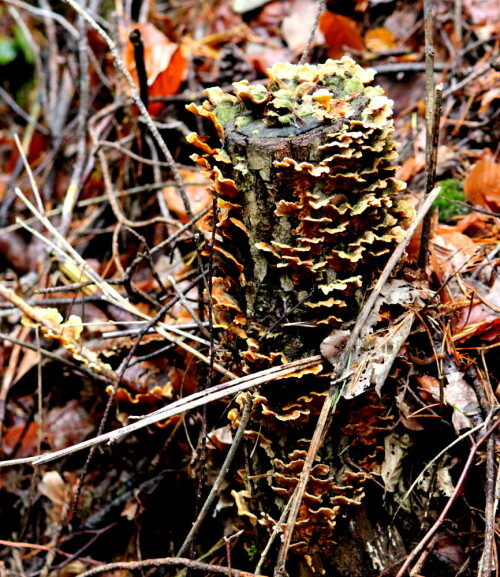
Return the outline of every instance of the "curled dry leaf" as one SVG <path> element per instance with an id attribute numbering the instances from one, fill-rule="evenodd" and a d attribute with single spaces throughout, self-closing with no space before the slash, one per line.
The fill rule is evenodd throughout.
<path id="1" fill-rule="evenodd" d="M 364 50 L 364 44 L 358 28 L 358 24 L 353 20 L 345 16 L 328 11 L 321 15 L 319 27 L 325 38 L 328 57 L 334 59 L 338 59 L 345 54 L 344 46 L 359 51 Z"/>
<path id="2" fill-rule="evenodd" d="M 465 380 L 461 372 L 454 372 L 446 375 L 446 382 L 443 393 L 445 402 L 453 409 L 452 422 L 458 435 L 462 429 L 472 428 L 471 418 L 479 413 L 479 406 L 477 398 L 473 389 Z M 422 376 L 417 379 L 419 383 L 422 396 L 428 402 L 439 402 L 441 393 L 439 381 L 433 377 L 427 376 Z"/>
<path id="3" fill-rule="evenodd" d="M 38 486 L 39 493 L 47 497 L 52 502 L 52 507 L 49 511 L 49 515 L 54 523 L 60 523 L 63 517 L 69 513 L 69 510 L 65 510 L 73 497 L 76 479 L 75 473 L 65 473 L 65 479 L 56 471 L 48 471 L 43 476 L 42 480 Z"/>
<path id="4" fill-rule="evenodd" d="M 220 451 L 227 451 L 228 447 L 233 443 L 233 437 L 231 428 L 228 424 L 227 426 L 221 427 L 209 433 L 208 436 L 212 445 Z"/>
<path id="5" fill-rule="evenodd" d="M 180 169 L 179 173 L 182 177 L 193 214 L 198 214 L 211 205 L 212 201 L 209 187 L 210 181 L 203 177 L 199 170 Z M 176 185 L 172 184 L 163 188 L 163 196 L 168 209 L 173 213 L 184 223 L 188 222 L 188 218 L 184 204 L 180 196 Z"/>
<path id="6" fill-rule="evenodd" d="M 432 240 L 432 249 L 439 267 L 438 273 L 443 281 L 451 277 L 458 272 L 463 272 L 466 267 L 472 265 L 474 256 L 479 252 L 478 247 L 470 237 L 458 231 L 453 227 L 441 225 Z"/>
<path id="7" fill-rule="evenodd" d="M 390 50 L 396 48 L 396 42 L 394 36 L 391 31 L 390 31 L 385 28 L 375 28 L 367 32 L 365 36 L 365 42 L 367 49 L 373 52 L 382 52 Z"/>
<path id="8" fill-rule="evenodd" d="M 465 200 L 473 205 L 477 205 L 485 207 L 497 212 L 500 210 L 500 163 L 495 162 L 489 158 L 483 158 L 476 163 L 467 177 L 464 183 Z"/>
<path id="9" fill-rule="evenodd" d="M 176 94 L 184 78 L 187 64 L 180 48 L 176 43 L 172 42 L 158 29 L 153 24 L 135 24 L 129 28 L 122 28 L 120 34 L 124 49 L 123 57 L 127 68 L 138 86 L 138 80 L 133 46 L 129 39 L 130 33 L 134 30 L 139 30 L 144 46 L 144 62 L 148 79 L 149 94 L 150 98 Z M 158 114 L 163 107 L 163 103 L 149 103 L 149 110 L 150 114 Z"/>
<path id="10" fill-rule="evenodd" d="M 289 48 L 295 53 L 300 53 L 305 47 L 308 41 L 316 16 L 317 8 L 317 4 L 316 0 L 296 0 L 293 11 L 283 20 L 282 29 L 283 36 Z M 324 39 L 318 29 L 315 34 L 315 44 L 323 43 Z"/>

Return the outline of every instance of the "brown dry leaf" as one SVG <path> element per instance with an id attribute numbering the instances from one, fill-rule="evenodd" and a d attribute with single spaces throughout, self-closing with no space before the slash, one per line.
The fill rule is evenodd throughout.
<path id="1" fill-rule="evenodd" d="M 444 389 L 444 395 L 446 403 L 453 407 L 452 423 L 458 435 L 462 429 L 471 428 L 472 424 L 471 417 L 479 414 L 480 409 L 476 394 L 470 385 L 465 381 L 461 372 L 446 374 L 447 383 Z"/>
<path id="2" fill-rule="evenodd" d="M 223 427 L 216 429 L 208 434 L 210 440 L 214 447 L 221 451 L 225 452 L 228 448 L 233 442 L 233 437 L 230 425 L 228 425 Z"/>
<path id="3" fill-rule="evenodd" d="M 482 302 L 476 303 L 471 307 L 467 306 L 461 313 L 460 320 L 457 326 L 457 331 L 453 338 L 459 340 L 470 338 L 473 336 L 479 336 L 482 340 L 493 341 L 497 341 L 500 333 L 500 318 L 499 314 L 500 304 L 500 282 L 497 277 L 492 286 L 486 295 L 481 295 Z"/>
<path id="4" fill-rule="evenodd" d="M 57 450 L 66 448 L 84 440 L 88 435 L 94 431 L 95 427 L 91 414 L 81 405 L 79 399 L 72 399 L 63 406 L 55 407 L 49 411 L 44 420 L 44 430 L 47 440 L 51 447 Z"/>
<path id="5" fill-rule="evenodd" d="M 464 183 L 465 200 L 474 205 L 480 205 L 494 211 L 500 210 L 500 164 L 487 157 L 485 157 L 476 163 L 467 177 Z"/>
<path id="6" fill-rule="evenodd" d="M 368 50 L 375 52 L 382 52 L 394 49 L 397 46 L 393 33 L 385 28 L 376 28 L 368 31 L 365 35 L 365 44 Z"/>
<path id="7" fill-rule="evenodd" d="M 316 16 L 317 8 L 317 4 L 316 0 L 296 0 L 293 11 L 283 20 L 282 29 L 283 37 L 287 43 L 288 47 L 295 53 L 299 53 L 303 51 L 308 41 Z M 320 44 L 324 43 L 324 39 L 317 29 L 315 36 L 315 44 Z"/>
<path id="8" fill-rule="evenodd" d="M 66 508 L 72 498 L 75 489 L 76 475 L 73 473 L 66 472 L 64 480 L 57 471 L 48 471 L 43 475 L 42 480 L 38 485 L 38 489 L 39 493 L 46 496 L 52 502 L 52 508 L 48 511 L 49 515 L 53 522 L 57 524 L 61 522 L 63 516 L 65 516 L 70 512 Z"/>
<path id="9" fill-rule="evenodd" d="M 340 59 L 345 53 L 344 46 L 359 51 L 364 50 L 364 43 L 359 31 L 357 22 L 345 16 L 327 11 L 320 16 L 319 27 L 325 38 L 328 57 L 334 59 Z"/>
<path id="10" fill-rule="evenodd" d="M 158 29 L 153 24 L 135 24 L 129 28 L 122 28 L 120 32 L 121 39 L 125 48 L 123 56 L 125 64 L 138 87 L 138 82 L 134 52 L 134 48 L 129 38 L 129 34 L 134 30 L 139 30 L 144 46 L 144 62 L 148 78 L 149 93 L 150 97 L 171 95 L 176 94 L 184 78 L 187 65 L 186 61 L 178 45 L 170 40 Z M 149 112 L 156 115 L 163 107 L 163 103 L 150 103 Z"/>
<path id="11" fill-rule="evenodd" d="M 32 456 L 36 450 L 38 445 L 38 434 L 39 426 L 33 421 L 26 427 L 24 423 L 12 425 L 8 427 L 2 438 L 1 449 L 7 457 L 11 455 L 17 446 L 16 457 L 19 458 Z"/>
<path id="12" fill-rule="evenodd" d="M 500 20 L 500 3 L 496 0 L 464 0 L 463 4 L 466 11 L 474 24 L 494 23 Z"/>
<path id="13" fill-rule="evenodd" d="M 186 169 L 180 169 L 179 172 L 184 182 L 186 191 L 191 207 L 193 214 L 198 214 L 211 205 L 212 201 L 209 186 L 212 183 L 202 176 L 199 171 Z M 173 213 L 184 223 L 188 222 L 188 218 L 184 204 L 178 191 L 177 187 L 172 185 L 163 188 L 163 196 L 168 209 Z"/>
<path id="14" fill-rule="evenodd" d="M 408 434 L 401 434 L 393 432 L 386 436 L 384 440 L 385 454 L 381 469 L 381 475 L 386 491 L 393 492 L 396 490 L 401 478 L 402 468 L 402 463 L 413 443 Z"/>
<path id="15" fill-rule="evenodd" d="M 479 413 L 479 406 L 477 398 L 474 391 L 470 385 L 464 380 L 463 373 L 457 371 L 446 375 L 446 383 L 444 387 L 444 399 L 446 403 L 453 408 L 452 422 L 458 435 L 462 429 L 472 427 L 470 417 Z M 422 376 L 417 379 L 420 386 L 420 391 L 423 397 L 426 402 L 440 402 L 440 382 L 436 378 L 429 376 Z"/>
<path id="16" fill-rule="evenodd" d="M 394 361 L 410 332 L 413 321 L 413 313 L 410 312 L 395 320 L 385 331 L 378 331 L 364 339 L 363 347 L 364 351 L 354 357 L 355 371 L 353 376 L 344 389 L 343 396 L 347 398 L 352 398 L 361 394 L 371 385 L 375 385 L 375 389 L 379 394 L 393 365 Z"/>
<path id="17" fill-rule="evenodd" d="M 73 399 L 64 405 L 51 409 L 44 417 L 42 427 L 42 441 L 48 443 L 50 447 L 57 450 L 68 447 L 81 441 L 94 430 L 95 426 L 90 415 L 81 405 L 79 400 Z M 38 444 L 39 429 L 38 424 L 34 421 L 27 423 L 25 419 L 17 418 L 14 423 L 8 426 L 2 438 L 2 449 L 6 455 L 11 455 L 17 445 L 16 457 L 32 456 L 36 452 Z"/>
<path id="18" fill-rule="evenodd" d="M 425 163 L 422 155 L 412 155 L 399 167 L 396 173 L 396 178 L 405 182 L 407 182 L 417 174 L 423 171 L 425 167 Z"/>
<path id="19" fill-rule="evenodd" d="M 470 237 L 456 230 L 455 227 L 441 225 L 432 240 L 432 250 L 439 266 L 439 273 L 443 280 L 450 277 L 456 273 L 464 270 L 465 267 L 472 264 L 472 260 L 474 256 L 478 251 L 478 247 Z"/>

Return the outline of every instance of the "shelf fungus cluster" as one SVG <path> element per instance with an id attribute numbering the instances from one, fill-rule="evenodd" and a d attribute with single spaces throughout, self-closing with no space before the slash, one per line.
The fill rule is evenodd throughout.
<path id="1" fill-rule="evenodd" d="M 350 57 L 317 65 L 275 64 L 268 72 L 268 85 L 250 85 L 245 81 L 234 83 L 232 95 L 216 87 L 206 90 L 207 99 L 201 106 L 189 105 L 188 109 L 214 124 L 221 146 L 193 133 L 187 138 L 201 151 L 193 157 L 212 181 L 216 207 L 208 225 L 215 228 L 213 251 L 215 267 L 212 296 L 217 325 L 224 331 L 225 344 L 244 371 L 253 371 L 319 352 L 319 344 L 335 327 L 349 328 L 359 313 L 360 305 L 413 217 L 413 208 L 400 197 L 405 185 L 395 178 L 396 145 L 392 140 L 392 104 L 380 87 L 371 85 L 375 72 L 359 67 Z M 287 379 L 284 395 L 276 387 L 256 404 L 261 435 L 279 438 L 281 429 L 291 435 L 297 430 L 297 442 L 304 438 L 304 427 L 316 411 L 315 398 L 323 392 L 326 380 L 325 373 Z M 321 468 L 322 477 L 307 509 L 314 512 L 331 528 L 338 508 L 332 500 L 332 492 L 340 495 L 338 487 Z M 301 471 L 296 453 L 284 455 L 273 449 L 272 461 L 278 494 L 286 480 Z M 346 499 L 359 497 L 359 486 L 353 487 Z M 207 247 L 213 237 L 207 232 Z"/>

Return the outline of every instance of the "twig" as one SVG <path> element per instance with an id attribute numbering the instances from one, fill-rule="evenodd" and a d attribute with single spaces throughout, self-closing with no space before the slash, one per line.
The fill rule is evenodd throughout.
<path id="1" fill-rule="evenodd" d="M 485 536 L 483 549 L 479 568 L 478 577 L 490 577 L 494 566 L 493 559 L 493 550 L 495 534 L 495 490 L 496 482 L 495 459 L 495 452 L 496 442 L 495 438 L 492 434 L 488 439 L 486 451 L 486 495 L 484 517 L 485 515 Z"/>
<path id="2" fill-rule="evenodd" d="M 172 275 L 168 275 L 167 278 L 175 292 L 178 298 L 182 304 L 193 320 L 197 325 L 201 332 L 209 339 L 211 339 L 211 335 L 210 331 L 206 329 L 204 324 L 195 313 L 183 293 L 180 289 Z"/>
<path id="3" fill-rule="evenodd" d="M 299 61 L 297 65 L 302 65 L 306 63 L 309 57 L 311 49 L 319 22 L 321 15 L 326 9 L 326 0 L 317 0 L 317 9 L 314 22 L 311 29 L 310 34 L 303 52 Z"/>
<path id="4" fill-rule="evenodd" d="M 136 86 L 129 72 L 125 66 L 119 54 L 116 44 L 100 25 L 75 0 L 63 0 L 67 3 L 79 14 L 81 14 L 89 24 L 103 39 L 107 44 L 116 66 L 125 79 L 129 87 L 131 96 L 134 102 L 138 108 L 154 138 L 167 161 L 177 186 L 189 219 L 192 220 L 194 216 L 191 208 L 189 199 L 186 192 L 183 180 L 178 170 L 175 162 L 166 144 L 159 131 L 148 112 L 140 96 Z"/>
<path id="5" fill-rule="evenodd" d="M 431 0 L 424 0 L 424 18 L 426 78 L 426 164 L 425 195 L 429 194 L 434 186 L 436 170 L 440 120 L 441 110 L 440 110 L 443 85 L 434 86 L 434 62 L 435 50 L 433 41 L 434 23 Z M 424 218 L 421 235 L 418 262 L 419 267 L 425 272 L 429 253 L 428 249 L 430 240 L 432 217 L 431 211 Z"/>
<path id="6" fill-rule="evenodd" d="M 129 35 L 129 39 L 133 46 L 134 50 L 134 57 L 139 85 L 139 91 L 140 97 L 144 104 L 146 109 L 148 108 L 149 93 L 148 92 L 148 79 L 144 59 L 144 45 L 141 34 L 140 29 L 133 29 Z"/>
<path id="7" fill-rule="evenodd" d="M 20 106 L 17 103 L 4 88 L 0 86 L 0 96 L 6 103 L 9 106 L 13 109 L 15 113 L 22 117 L 27 123 L 28 125 L 32 125 L 36 130 L 45 135 L 49 135 L 49 130 L 44 126 L 39 123 L 35 118 L 28 113 Z"/>
<path id="8" fill-rule="evenodd" d="M 422 575 L 421 571 L 439 536 L 435 534 L 426 546 L 420 555 L 420 556 L 412 569 L 411 577 L 418 576 Z"/>
<path id="9" fill-rule="evenodd" d="M 497 420 L 482 436 L 478 441 L 473 443 L 472 447 L 459 479 L 457 482 L 453 492 L 438 518 L 434 524 L 417 546 L 413 549 L 398 572 L 396 577 L 403 577 L 409 568 L 413 561 L 421 552 L 432 538 L 445 520 L 449 511 L 457 498 L 461 494 L 467 475 L 478 450 L 485 440 L 489 438 L 492 433 L 500 424 L 500 420 Z M 485 426 L 488 421 L 489 419 L 485 421 Z"/>
<path id="10" fill-rule="evenodd" d="M 37 231 L 28 227 L 23 223 L 19 221 L 21 225 L 42 241 L 50 246 L 58 254 L 75 262 L 84 275 L 92 280 L 102 291 L 104 299 L 108 302 L 128 312 L 137 317 L 147 321 L 151 320 L 151 317 L 140 311 L 135 307 L 97 273 L 87 263 L 76 251 L 44 215 L 40 213 L 19 189 L 15 189 L 17 194 L 29 209 L 37 218 L 43 226 L 49 230 L 58 242 L 56 245 Z M 208 357 L 171 334 L 164 323 L 159 323 L 157 327 L 158 333 L 171 342 L 173 342 L 195 357 L 209 365 L 211 361 Z M 213 367 L 219 372 L 231 378 L 236 376 L 218 363 L 213 363 Z"/>
<path id="11" fill-rule="evenodd" d="M 460 47 L 462 43 L 462 10 L 463 4 L 462 0 L 455 0 L 454 5 L 454 29 L 455 37 L 458 47 Z"/>
<path id="12" fill-rule="evenodd" d="M 234 577 L 262 577 L 249 572 L 231 568 L 203 563 L 185 558 L 174 557 L 172 558 L 148 559 L 147 560 L 132 562 L 118 562 L 106 564 L 99 567 L 93 568 L 86 572 L 80 573 L 78 577 L 92 577 L 107 572 L 122 570 L 130 571 L 155 567 L 157 568 L 170 566 L 175 567 L 185 567 L 192 570 L 210 574 L 223 575 L 231 575 Z"/>
<path id="13" fill-rule="evenodd" d="M 288 519 L 276 565 L 275 576 L 280 577 L 287 574 L 285 568 L 288 551 L 299 510 L 313 464 L 321 445 L 331 420 L 334 409 L 334 403 L 339 391 L 338 383 L 345 379 L 344 374 L 348 366 L 352 353 L 356 350 L 357 340 L 374 306 L 382 288 L 396 265 L 401 258 L 415 231 L 439 193 L 440 189 L 436 188 L 422 201 L 412 224 L 390 258 L 367 301 L 358 319 L 346 346 L 344 352 L 332 374 L 332 383 L 327 393 L 299 480 L 291 499 L 292 502 Z"/>
<path id="14" fill-rule="evenodd" d="M 176 415 L 208 403 L 275 380 L 292 374 L 297 371 L 321 365 L 322 357 L 317 355 L 269 369 L 250 375 L 244 376 L 193 394 L 185 398 L 173 402 L 167 406 L 146 416 L 131 424 L 63 449 L 33 457 L 9 460 L 0 462 L 0 467 L 22 464 L 38 465 L 49 462 L 84 449 L 107 442 L 111 444 L 126 435 Z"/>
<path id="15" fill-rule="evenodd" d="M 71 34 L 74 39 L 78 40 L 80 36 L 79 32 L 63 17 L 59 14 L 50 10 L 39 8 L 21 0 L 2 0 L 6 3 L 18 7 L 39 18 L 50 18 L 56 21 Z"/>
<path id="16" fill-rule="evenodd" d="M 71 178 L 63 204 L 60 229 L 62 234 L 66 235 L 70 228 L 73 211 L 75 206 L 82 183 L 82 178 L 86 157 L 87 120 L 89 112 L 90 83 L 87 32 L 87 26 L 85 21 L 82 16 L 78 16 L 78 21 L 80 32 L 80 38 L 78 44 L 79 78 L 79 85 L 80 89 L 79 100 L 77 139 L 77 150 L 75 163 L 73 169 Z"/>
<path id="17" fill-rule="evenodd" d="M 443 97 L 446 98 L 455 92 L 466 86 L 471 84 L 473 80 L 483 75 L 491 69 L 491 67 L 489 64 L 485 64 L 485 65 L 475 69 L 466 77 L 455 85 L 448 87 L 443 93 Z"/>
<path id="18" fill-rule="evenodd" d="M 369 67 L 373 68 L 378 74 L 395 74 L 413 72 L 424 72 L 426 69 L 426 64 L 423 62 L 387 62 L 389 63 L 374 64 Z M 440 62 L 434 65 L 434 70 L 439 71 L 446 70 L 447 64 Z"/>
<path id="19" fill-rule="evenodd" d="M 176 556 L 181 557 L 186 554 L 190 545 L 209 512 L 220 490 L 241 442 L 244 433 L 250 417 L 253 403 L 251 394 L 247 393 L 247 398 L 237 431 L 235 435 L 230 448 L 218 475 L 206 500 L 200 512 L 187 536 L 179 550 Z"/>

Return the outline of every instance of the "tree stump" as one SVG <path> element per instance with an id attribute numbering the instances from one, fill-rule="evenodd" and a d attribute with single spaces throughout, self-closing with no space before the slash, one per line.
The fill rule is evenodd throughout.
<path id="1" fill-rule="evenodd" d="M 392 141 L 392 103 L 379 87 L 369 86 L 375 74 L 346 58 L 316 66 L 277 64 L 270 69 L 268 87 L 240 82 L 234 84 L 234 94 L 225 94 L 218 88 L 207 89 L 204 105 L 187 108 L 214 123 L 223 146 L 211 147 L 207 140 L 193 133 L 188 139 L 203 152 L 193 157 L 212 180 L 217 209 L 208 222 L 208 245 L 215 226 L 213 256 L 215 264 L 212 299 L 216 322 L 223 331 L 223 342 L 240 372 L 252 372 L 318 353 L 322 341 L 335 327 L 348 331 L 355 321 L 363 301 L 414 214 L 411 206 L 399 197 L 405 184 L 395 179 L 396 144 Z M 248 503 L 246 514 L 254 525 L 258 550 L 262 550 L 297 482 L 328 381 L 327 362 L 320 373 L 295 375 L 255 396 L 252 422 L 246 434 L 248 443 L 244 487 L 236 494 Z M 368 575 L 381 567 L 367 559 L 366 549 L 360 551 L 359 571 L 347 573 L 341 568 L 352 555 L 352 547 L 341 550 L 334 543 L 345 536 L 336 533 L 338 520 L 356 506 L 360 517 L 366 479 L 380 463 L 380 453 L 370 456 L 390 426 L 385 420 L 386 409 L 377 397 L 367 401 L 374 411 L 372 431 L 366 438 L 367 451 L 358 450 L 356 468 L 346 463 L 338 449 L 344 445 L 346 434 L 338 427 L 313 470 L 294 533 L 292 552 L 297 561 L 295 575 L 320 574 L 334 570 L 340 575 Z M 373 527 L 365 517 L 362 527 Z M 342 419 L 344 428 L 350 424 L 349 418 Z"/>

